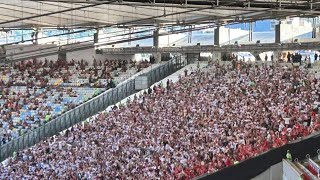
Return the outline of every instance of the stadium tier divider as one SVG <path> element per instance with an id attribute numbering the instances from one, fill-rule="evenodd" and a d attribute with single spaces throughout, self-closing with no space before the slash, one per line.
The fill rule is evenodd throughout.
<path id="1" fill-rule="evenodd" d="M 0 147 L 0 162 L 13 155 L 14 152 L 17 152 L 32 146 L 45 139 L 54 135 L 56 135 L 60 132 L 67 129 L 76 124 L 83 121 L 97 113 L 105 109 L 109 106 L 115 104 L 125 98 L 137 92 L 135 88 L 135 76 L 124 81 L 119 84 L 114 88 L 108 90 L 102 93 L 80 105 L 66 112 L 52 120 L 18 137 L 13 139 Z M 149 76 L 153 78 L 151 82 L 153 84 L 177 71 L 182 68 L 182 64 L 179 58 L 172 58 L 172 59 L 161 64 L 157 67 L 146 72 Z"/>
<path id="2" fill-rule="evenodd" d="M 282 161 L 286 156 L 287 151 L 289 149 L 293 159 L 304 159 L 306 154 L 308 154 L 312 157 L 318 155 L 317 151 L 320 147 L 320 131 L 310 135 L 306 137 L 299 140 L 296 140 L 285 145 L 277 148 L 272 149 L 266 152 L 254 157 L 245 160 L 239 163 L 220 170 L 214 173 L 209 174 L 205 174 L 201 176 L 194 178 L 194 180 L 210 180 L 214 179 L 233 180 L 233 179 L 240 180 L 246 180 L 251 179 L 257 176 L 262 173 L 270 167 Z"/>

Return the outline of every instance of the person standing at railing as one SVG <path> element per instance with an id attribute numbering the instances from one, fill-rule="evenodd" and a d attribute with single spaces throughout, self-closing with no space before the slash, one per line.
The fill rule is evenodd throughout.
<path id="1" fill-rule="evenodd" d="M 292 156 L 289 149 L 288 151 L 287 149 L 286 159 L 290 161 L 292 161 Z"/>
<path id="2" fill-rule="evenodd" d="M 48 122 L 49 122 L 49 121 L 51 117 L 51 115 L 49 113 L 45 115 L 45 121 Z"/>
<path id="3" fill-rule="evenodd" d="M 188 74 L 188 70 L 186 68 L 184 71 L 185 76 L 189 75 Z"/>
<path id="4" fill-rule="evenodd" d="M 199 73 L 200 69 L 200 62 L 198 60 L 197 65 L 197 70 Z"/>

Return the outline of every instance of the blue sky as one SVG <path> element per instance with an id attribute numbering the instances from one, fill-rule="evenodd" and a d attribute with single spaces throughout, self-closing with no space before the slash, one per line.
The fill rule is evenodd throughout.
<path id="1" fill-rule="evenodd" d="M 272 26 L 273 21 L 271 20 L 264 20 L 262 21 L 258 21 L 254 23 L 253 24 L 253 30 L 254 32 L 258 32 L 273 31 Z M 239 24 L 229 25 L 225 27 L 234 28 L 239 28 L 243 30 L 248 30 L 249 28 L 249 24 L 247 23 L 242 23 L 244 24 Z"/>

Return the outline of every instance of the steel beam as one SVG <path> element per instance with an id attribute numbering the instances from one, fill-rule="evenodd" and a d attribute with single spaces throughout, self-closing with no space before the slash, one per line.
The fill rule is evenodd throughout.
<path id="1" fill-rule="evenodd" d="M 110 4 L 119 0 L 112 0 L 110 1 L 106 1 L 98 3 L 87 5 L 79 7 L 66 9 L 58 11 L 51 12 L 37 15 L 26 17 L 16 19 L 3 22 L 0 22 L 0 25 L 5 24 L 21 21 L 26 20 L 32 19 L 40 17 L 48 16 L 52 15 L 66 12 L 71 11 L 82 9 L 93 7 L 100 5 L 106 4 Z"/>

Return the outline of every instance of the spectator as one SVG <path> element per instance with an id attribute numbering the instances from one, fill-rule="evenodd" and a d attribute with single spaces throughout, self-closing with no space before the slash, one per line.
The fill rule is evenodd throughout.
<path id="1" fill-rule="evenodd" d="M 319 81 L 315 81 L 306 70 L 285 68 L 276 65 L 272 66 L 252 67 L 242 61 L 238 70 L 234 71 L 223 65 L 216 64 L 201 71 L 197 71 L 180 78 L 177 83 L 169 83 L 170 88 L 166 88 L 161 85 L 153 86 L 153 93 L 145 93 L 139 97 L 135 96 L 126 106 L 114 106 L 110 112 L 103 112 L 96 115 L 84 123 L 76 125 L 68 133 L 53 137 L 19 153 L 16 159 L 10 159 L 7 165 L 0 168 L 0 179 L 7 179 L 14 178 L 21 179 L 26 178 L 33 179 L 45 177 L 49 179 L 81 178 L 94 179 L 101 177 L 108 179 L 191 179 L 199 175 L 210 172 L 214 172 L 266 151 L 283 145 L 297 138 L 302 137 L 319 130 L 320 122 L 318 113 L 311 119 L 310 126 L 303 126 L 303 119 L 305 115 L 313 111 L 312 105 L 320 98 L 311 92 L 320 90 Z M 311 83 L 309 88 L 301 81 Z"/>
<path id="2" fill-rule="evenodd" d="M 40 126 L 66 111 L 73 108 L 103 91 L 108 88 L 114 88 L 118 82 L 123 81 L 129 75 L 138 68 L 127 61 L 117 60 L 108 60 L 106 66 L 98 67 L 95 59 L 93 62 L 96 66 L 88 66 L 86 61 L 82 60 L 78 63 L 73 60 L 69 62 L 61 59 L 54 61 L 46 59 L 42 62 L 35 59 L 33 60 L 16 63 L 12 67 L 6 66 L 1 66 L 0 87 L 0 119 L 1 125 L 0 140 L 0 145 L 9 141 L 10 139 L 15 138 L 29 130 Z M 114 67 L 123 69 L 119 75 L 120 76 L 116 81 L 111 79 L 115 73 L 109 70 Z M 148 62 L 137 63 L 141 69 L 149 66 Z M 127 72 L 127 66 L 130 66 L 130 72 Z M 103 72 L 103 68 L 108 70 Z"/>

